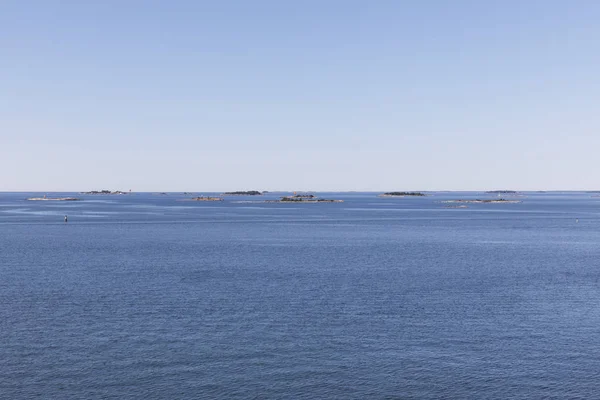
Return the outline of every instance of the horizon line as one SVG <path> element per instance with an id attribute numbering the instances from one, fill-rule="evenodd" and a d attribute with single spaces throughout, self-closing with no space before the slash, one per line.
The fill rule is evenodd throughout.
<path id="1" fill-rule="evenodd" d="M 403 189 L 385 190 L 362 190 L 358 189 L 344 190 L 313 190 L 297 189 L 295 190 L 256 190 L 264 193 L 311 192 L 348 193 L 376 193 L 396 191 L 413 192 L 499 192 L 503 191 L 510 192 L 519 192 L 523 193 L 528 192 L 600 192 L 600 189 L 528 189 L 524 190 L 518 189 L 464 189 L 414 190 Z M 126 191 L 120 190 L 110 190 L 112 192 L 122 192 L 123 194 L 134 193 L 226 193 L 236 191 L 247 191 L 256 189 L 241 189 L 237 190 L 147 190 L 142 190 L 138 191 L 130 190 Z M 83 191 L 81 190 L 0 190 L 0 193 L 83 193 L 91 191 L 89 190 Z M 99 191 L 110 189 L 100 189 Z"/>

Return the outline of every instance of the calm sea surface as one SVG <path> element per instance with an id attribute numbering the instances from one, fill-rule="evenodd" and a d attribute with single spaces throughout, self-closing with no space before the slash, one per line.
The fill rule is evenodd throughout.
<path id="1" fill-rule="evenodd" d="M 232 197 L 223 202 L 191 202 L 182 194 L 154 195 L 84 196 L 81 202 L 25 202 L 30 193 L 0 193 L 0 398 L 5 399 L 49 398 L 54 399 L 230 399 L 337 398 L 341 399 L 442 398 L 470 399 L 513 398 L 598 398 L 600 391 L 600 199 L 589 193 L 525 193 L 520 204 L 470 204 L 466 209 L 446 208 L 443 199 L 494 197 L 484 193 L 436 193 L 424 198 L 379 198 L 373 193 L 319 194 L 323 197 L 345 199 L 343 204 L 276 204 L 245 202 L 256 197 Z M 259 198 L 277 198 L 277 193 Z"/>

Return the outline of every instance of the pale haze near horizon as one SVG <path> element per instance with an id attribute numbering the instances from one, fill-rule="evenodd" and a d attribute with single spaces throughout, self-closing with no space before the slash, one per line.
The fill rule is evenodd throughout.
<path id="1" fill-rule="evenodd" d="M 100 189 L 148 191 L 301 190 L 502 190 L 600 189 L 598 177 L 600 64 L 600 1 L 517 1 L 495 2 L 457 1 L 305 1 L 301 2 L 247 1 L 202 2 L 198 1 L 4 1 L 0 3 L 0 191 L 74 191 Z"/>

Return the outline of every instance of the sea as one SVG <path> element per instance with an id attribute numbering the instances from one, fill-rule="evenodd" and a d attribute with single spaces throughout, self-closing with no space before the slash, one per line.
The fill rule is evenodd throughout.
<path id="1" fill-rule="evenodd" d="M 375 193 L 316 193 L 320 198 L 339 199 L 344 203 L 268 203 L 284 194 L 227 197 L 221 202 L 199 202 L 182 193 L 134 193 L 123 195 L 88 195 L 73 193 L 0 193 L 0 399 L 566 399 L 600 398 L 600 196 L 590 192 L 530 192 L 501 196 L 520 203 L 444 203 L 453 199 L 498 199 L 498 194 L 479 192 L 429 192 L 423 197 L 384 198 Z M 49 197 L 76 196 L 83 200 L 74 202 L 26 201 L 44 195 Z"/>

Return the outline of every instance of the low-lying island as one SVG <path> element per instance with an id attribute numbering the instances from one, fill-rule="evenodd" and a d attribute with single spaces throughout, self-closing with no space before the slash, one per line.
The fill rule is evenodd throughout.
<path id="1" fill-rule="evenodd" d="M 521 203 L 521 201 L 519 200 L 508 200 L 500 198 L 501 199 L 480 199 L 468 200 L 464 199 L 456 200 L 446 200 L 441 202 L 444 203 L 472 203 L 476 204 L 483 203 L 497 203 L 508 204 Z"/>
<path id="2" fill-rule="evenodd" d="M 223 201 L 223 199 L 219 197 L 203 196 L 198 196 L 200 197 L 195 197 L 189 200 L 194 201 Z"/>
<path id="3" fill-rule="evenodd" d="M 25 200 L 30 201 L 81 201 L 81 199 L 72 197 L 56 198 L 49 198 L 44 196 L 44 197 L 39 198 L 33 197 L 35 198 L 28 198 Z"/>
<path id="4" fill-rule="evenodd" d="M 340 203 L 344 202 L 343 200 L 327 199 L 320 199 L 313 195 L 295 195 L 291 196 L 286 196 L 282 197 L 278 200 L 266 200 L 265 203 Z"/>

